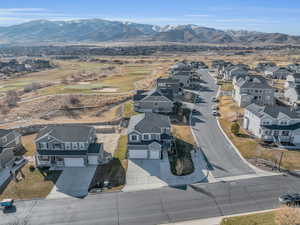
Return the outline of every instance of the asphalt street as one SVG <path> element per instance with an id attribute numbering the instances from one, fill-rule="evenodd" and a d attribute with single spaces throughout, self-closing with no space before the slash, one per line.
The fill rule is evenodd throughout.
<path id="1" fill-rule="evenodd" d="M 174 188 L 168 187 L 159 189 L 135 192 L 125 192 L 91 195 L 84 199 L 76 199 L 72 198 L 51 200 L 20 201 L 16 202 L 16 212 L 10 213 L 0 214 L 0 225 L 24 220 L 28 221 L 28 225 L 46 225 L 50 224 L 61 225 L 69 224 L 78 225 L 150 225 L 220 216 L 229 215 L 239 213 L 270 209 L 278 207 L 278 203 L 277 199 L 280 194 L 287 192 L 299 192 L 300 186 L 300 179 L 296 177 L 279 175 L 281 176 L 277 176 L 263 177 L 231 182 L 222 182 L 191 185 L 186 188 Z"/>
<path id="2" fill-rule="evenodd" d="M 202 84 L 203 88 L 199 91 L 199 95 L 201 99 L 200 103 L 197 103 L 195 108 L 198 112 L 193 114 L 192 121 L 192 127 L 199 144 L 207 159 L 209 163 L 212 174 L 215 178 L 220 178 L 232 176 L 237 176 L 241 175 L 254 174 L 254 172 L 239 156 L 218 127 L 216 118 L 212 114 L 212 107 L 215 103 L 211 102 L 212 98 L 216 96 L 218 87 L 215 83 L 214 79 L 209 75 L 207 71 L 203 70 L 201 73 Z"/>

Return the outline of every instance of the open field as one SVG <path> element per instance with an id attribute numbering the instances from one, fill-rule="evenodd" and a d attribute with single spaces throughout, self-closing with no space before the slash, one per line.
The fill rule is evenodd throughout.
<path id="1" fill-rule="evenodd" d="M 226 96 L 220 98 L 220 104 L 219 104 L 221 116 L 220 119 L 220 123 L 223 129 L 234 144 L 239 150 L 243 156 L 247 159 L 254 159 L 259 158 L 274 162 L 279 160 L 282 152 L 284 153 L 282 161 L 282 166 L 287 169 L 294 170 L 300 170 L 299 160 L 300 162 L 300 151 L 284 150 L 276 150 L 263 147 L 259 144 L 259 140 L 250 137 L 248 133 L 244 129 L 240 128 L 240 136 L 236 136 L 232 134 L 230 129 L 233 121 L 237 119 L 237 113 L 242 116 L 243 112 L 243 109 L 239 108 L 233 101 L 231 97 L 224 97 Z"/>

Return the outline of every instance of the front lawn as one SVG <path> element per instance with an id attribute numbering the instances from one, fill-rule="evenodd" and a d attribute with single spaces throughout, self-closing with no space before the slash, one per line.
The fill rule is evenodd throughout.
<path id="1" fill-rule="evenodd" d="M 259 140 L 251 137 L 247 132 L 247 131 L 241 128 L 239 136 L 235 136 L 231 131 L 231 126 L 234 120 L 236 120 L 238 116 L 243 114 L 243 109 L 239 108 L 234 102 L 231 97 L 224 96 L 220 98 L 220 102 L 219 104 L 221 116 L 219 121 L 222 128 L 233 143 L 237 147 L 244 158 L 249 159 L 262 159 L 274 162 L 279 161 L 281 153 L 284 152 L 282 162 L 282 166 L 287 169 L 292 170 L 300 170 L 300 151 L 277 150 L 273 150 L 269 148 L 264 147 L 259 144 Z"/>
<path id="2" fill-rule="evenodd" d="M 8 198 L 17 199 L 24 199 L 41 198 L 45 198 L 49 194 L 58 178 L 61 173 L 60 171 L 44 171 L 37 169 L 30 171 L 30 165 L 28 162 L 21 170 L 17 176 L 17 177 L 21 177 L 21 173 L 23 173 L 23 177 L 20 181 L 16 182 L 15 180 L 11 180 L 10 182 L 4 190 L 0 195 L 0 199 Z"/>
<path id="3" fill-rule="evenodd" d="M 21 138 L 21 142 L 25 150 L 26 150 L 25 155 L 26 156 L 34 156 L 36 151 L 35 143 L 35 139 L 37 135 L 38 134 L 31 134 L 33 135 L 29 135 L 23 136 Z"/>
<path id="4" fill-rule="evenodd" d="M 277 225 L 275 222 L 275 212 L 268 212 L 266 213 L 252 214 L 243 216 L 239 216 L 235 217 L 224 218 L 221 223 L 221 225 Z"/>
<path id="5" fill-rule="evenodd" d="M 169 154 L 170 166 L 172 173 L 175 175 L 181 176 L 190 174 L 194 172 L 194 166 L 191 155 L 191 151 L 196 147 L 196 144 L 193 136 L 191 130 L 190 126 L 182 124 L 178 124 L 174 125 L 173 123 L 172 128 L 172 133 L 175 139 L 173 147 L 174 151 L 172 151 L 176 154 Z"/>

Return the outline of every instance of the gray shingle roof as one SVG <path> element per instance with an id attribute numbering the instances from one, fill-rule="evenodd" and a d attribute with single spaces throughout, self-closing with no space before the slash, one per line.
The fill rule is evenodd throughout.
<path id="1" fill-rule="evenodd" d="M 277 118 L 280 113 L 282 113 L 290 117 L 291 118 L 297 119 L 300 118 L 297 114 L 296 112 L 292 111 L 290 107 L 284 106 L 277 106 L 279 105 L 273 106 L 260 106 L 254 103 L 246 107 L 246 109 L 254 114 L 259 117 L 261 117 L 265 115 L 266 114 L 272 117 L 273 118 Z"/>
<path id="2" fill-rule="evenodd" d="M 90 133 L 93 128 L 88 126 L 72 125 L 50 125 L 40 130 L 37 137 L 36 136 L 36 140 L 45 135 L 48 134 L 62 141 L 67 142 L 74 142 L 72 141 L 80 142 L 84 142 L 88 140 Z"/>
<path id="3" fill-rule="evenodd" d="M 169 117 L 167 116 L 154 113 L 145 113 L 137 115 L 131 117 L 128 128 L 128 133 L 130 133 L 134 131 L 137 131 L 141 133 L 161 133 L 161 128 L 170 128 L 171 126 Z"/>
<path id="4" fill-rule="evenodd" d="M 241 88 L 251 88 L 272 89 L 272 87 L 270 86 L 265 78 L 261 76 L 255 75 L 247 75 L 249 76 L 240 77 L 237 81 L 237 86 L 239 86 Z"/>

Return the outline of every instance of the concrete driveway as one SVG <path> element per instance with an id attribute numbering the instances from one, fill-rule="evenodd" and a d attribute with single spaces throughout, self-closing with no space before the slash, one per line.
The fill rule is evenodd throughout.
<path id="1" fill-rule="evenodd" d="M 54 199 L 68 197 L 77 197 L 81 198 L 86 196 L 88 193 L 88 189 L 92 179 L 95 173 L 97 166 L 87 166 L 89 167 L 75 168 L 65 168 L 57 181 L 55 185 L 50 193 L 47 198 L 50 199 Z"/>
<path id="2" fill-rule="evenodd" d="M 207 176 L 206 163 L 201 152 L 200 151 L 196 151 L 191 153 L 195 169 L 193 173 L 189 175 L 183 176 L 177 176 L 173 175 L 170 169 L 170 165 L 167 153 L 164 152 L 163 160 L 129 160 L 127 173 L 126 178 L 126 184 L 123 190 L 125 192 L 153 189 L 160 188 L 164 186 L 175 186 L 186 185 L 206 181 Z"/>

